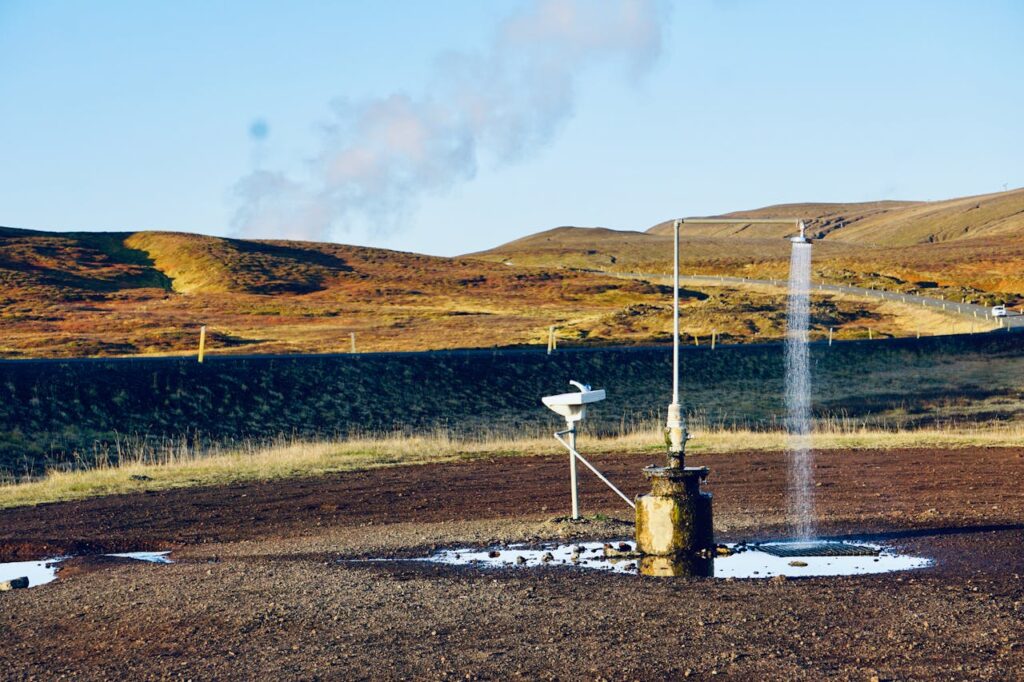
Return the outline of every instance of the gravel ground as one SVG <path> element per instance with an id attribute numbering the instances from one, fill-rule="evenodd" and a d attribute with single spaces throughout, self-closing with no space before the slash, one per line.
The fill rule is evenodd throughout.
<path id="1" fill-rule="evenodd" d="M 823 531 L 834 536 L 870 536 L 937 562 L 934 568 L 893 575 L 775 581 L 646 578 L 565 568 L 481 570 L 403 561 L 349 561 L 358 558 L 419 556 L 437 547 L 574 537 L 601 538 L 630 535 L 628 509 L 588 479 L 583 495 L 585 513 L 601 512 L 610 518 L 579 525 L 552 520 L 567 504 L 566 464 L 562 457 L 401 468 L 299 480 L 123 496 L 0 512 L 0 557 L 28 559 L 69 551 L 84 555 L 68 563 L 54 584 L 0 594 L 0 679 L 308 679 L 415 678 L 667 679 L 716 677 L 742 679 L 1021 679 L 1024 620 L 1024 449 L 820 452 L 816 470 L 819 515 Z M 711 456 L 695 462 L 712 467 L 719 540 L 762 539 L 783 533 L 785 458 L 780 452 Z M 651 457 L 623 455 L 596 459 L 629 492 L 644 487 L 638 471 Z M 177 564 L 162 566 L 94 557 L 101 550 L 173 549 Z"/>

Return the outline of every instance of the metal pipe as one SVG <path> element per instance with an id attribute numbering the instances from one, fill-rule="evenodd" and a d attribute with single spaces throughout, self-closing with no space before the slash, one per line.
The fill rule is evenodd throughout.
<path id="1" fill-rule="evenodd" d="M 679 219 L 679 222 L 699 224 L 769 224 L 790 223 L 799 224 L 800 218 L 774 218 L 764 219 L 742 218 L 696 218 L 692 217 L 688 218 Z"/>
<path id="2" fill-rule="evenodd" d="M 674 223 L 674 281 L 673 310 L 673 384 L 672 403 L 678 405 L 679 401 L 679 346 L 680 342 L 679 307 L 679 290 L 680 284 L 679 261 L 679 246 L 681 219 L 676 219 Z"/>
<path id="3" fill-rule="evenodd" d="M 577 472 L 576 462 L 574 456 L 576 451 L 575 447 L 576 435 L 575 426 L 569 430 L 569 441 L 566 445 L 570 452 L 570 469 L 571 489 L 572 511 L 572 519 L 580 519 L 579 510 L 578 495 Z"/>
<path id="4" fill-rule="evenodd" d="M 680 365 L 679 358 L 680 336 L 679 309 L 680 271 L 679 267 L 680 229 L 683 219 L 675 219 L 674 224 L 674 263 L 673 278 L 674 282 L 673 297 L 673 377 L 672 400 L 667 412 L 666 426 L 669 436 L 669 466 L 683 467 L 682 456 L 685 440 L 683 433 L 682 411 L 679 402 Z"/>
<path id="5" fill-rule="evenodd" d="M 554 433 L 555 438 L 567 448 L 573 458 L 577 458 L 585 465 L 604 483 L 630 506 L 635 509 L 635 503 L 631 500 L 599 471 L 576 451 L 575 447 L 561 437 L 564 434 L 569 433 L 574 443 L 575 433 L 574 429 Z M 578 519 L 578 516 L 573 517 Z"/>

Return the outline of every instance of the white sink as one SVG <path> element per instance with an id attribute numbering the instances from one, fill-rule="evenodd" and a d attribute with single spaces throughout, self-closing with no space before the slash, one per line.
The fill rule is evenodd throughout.
<path id="1" fill-rule="evenodd" d="M 543 397 L 541 402 L 547 407 L 563 417 L 568 423 L 580 421 L 585 417 L 586 405 L 604 400 L 607 393 L 602 389 L 596 390 L 572 380 L 571 384 L 577 387 L 579 391 Z"/>

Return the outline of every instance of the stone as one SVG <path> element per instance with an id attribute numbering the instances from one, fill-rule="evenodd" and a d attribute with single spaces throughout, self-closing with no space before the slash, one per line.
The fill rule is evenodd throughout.
<path id="1" fill-rule="evenodd" d="M 5 581 L 0 581 L 0 592 L 13 590 L 16 589 L 25 589 L 29 587 L 29 581 L 28 577 L 21 577 Z"/>
<path id="2" fill-rule="evenodd" d="M 633 558 L 641 556 L 640 552 L 633 551 L 630 545 L 623 543 L 616 547 L 614 547 L 610 544 L 605 544 L 603 548 L 603 553 L 606 558 Z M 625 550 L 621 549 L 623 547 L 629 548 Z"/>

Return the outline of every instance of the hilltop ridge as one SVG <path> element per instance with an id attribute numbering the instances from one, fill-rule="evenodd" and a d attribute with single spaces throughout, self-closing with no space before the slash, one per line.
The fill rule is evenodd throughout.
<path id="1" fill-rule="evenodd" d="M 33 357 L 193 353 L 200 324 L 208 326 L 211 352 L 317 352 L 350 350 L 353 332 L 360 350 L 415 350 L 543 345 L 552 325 L 566 343 L 594 345 L 664 342 L 668 337 L 671 318 L 664 278 L 671 268 L 671 223 L 661 223 L 643 231 L 563 226 L 532 234 L 487 251 L 451 258 L 340 244 L 278 240 L 248 240 L 173 232 L 50 232 L 0 227 L 0 357 Z M 787 276 L 792 225 L 744 225 L 742 218 L 802 214 L 815 237 L 814 278 L 820 281 L 935 294 L 987 303 L 1021 301 L 1024 290 L 1024 190 L 937 202 L 875 202 L 860 204 L 789 204 L 726 214 L 742 220 L 733 225 L 685 225 L 681 257 L 686 272 L 778 279 Z M 684 292 L 684 330 L 697 337 L 716 332 L 723 341 L 743 342 L 778 338 L 784 331 L 783 299 L 779 293 L 707 288 Z M 909 315 L 863 302 L 820 302 L 813 323 L 837 328 L 840 338 L 864 333 L 866 319 L 878 333 L 900 334 L 911 322 Z"/>
<path id="2" fill-rule="evenodd" d="M 957 298 L 987 291 L 1016 300 L 1024 290 L 1024 188 L 1004 192 L 932 202 L 888 201 L 858 203 L 809 203 L 783 204 L 707 217 L 738 219 L 734 224 L 686 223 L 681 234 L 681 260 L 687 272 L 779 278 L 786 275 L 790 250 L 786 238 L 796 233 L 792 223 L 761 224 L 743 223 L 743 218 L 757 219 L 787 217 L 805 219 L 809 235 L 815 239 L 815 278 L 824 281 L 901 290 L 922 281 L 959 291 Z M 568 267 L 610 272 L 668 272 L 671 261 L 672 219 L 657 224 L 641 232 L 600 228 L 558 228 L 537 233 L 471 256 L 482 259 L 538 267 Z"/>
<path id="3" fill-rule="evenodd" d="M 731 225 L 713 224 L 709 225 L 689 224 L 686 231 L 692 235 L 723 237 L 758 238 L 791 236 L 793 228 L 784 224 L 774 225 L 744 224 L 742 218 L 761 219 L 766 218 L 791 217 L 804 219 L 810 234 L 820 240 L 831 240 L 874 246 L 906 246 L 987 237 L 1024 237 L 1024 188 L 1010 191 L 928 202 L 914 201 L 886 201 L 855 203 L 802 203 L 774 205 L 756 209 L 726 213 L 713 218 L 737 218 L 737 223 Z M 672 221 L 668 220 L 649 228 L 648 233 L 665 235 L 671 234 Z"/>

